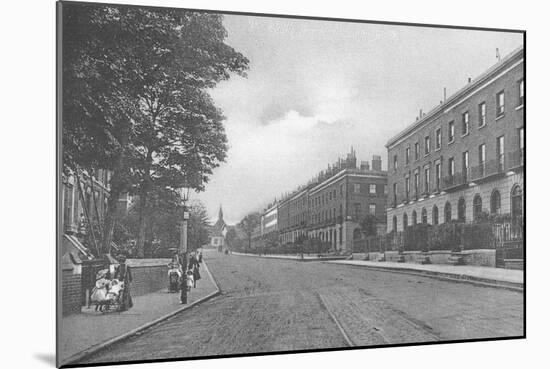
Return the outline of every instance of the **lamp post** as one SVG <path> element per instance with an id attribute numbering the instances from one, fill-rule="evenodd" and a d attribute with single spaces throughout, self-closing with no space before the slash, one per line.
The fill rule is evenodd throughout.
<path id="1" fill-rule="evenodd" d="M 188 262 L 187 231 L 188 227 L 189 213 L 186 204 L 188 200 L 189 196 L 189 192 L 190 188 L 185 187 L 179 189 L 179 193 L 182 200 L 183 208 L 183 218 L 181 223 L 180 221 L 180 234 L 179 257 L 180 261 L 182 265 L 182 269 L 184 272 L 183 278 L 183 282 L 181 288 L 181 295 L 180 299 L 182 304 L 187 304 L 187 296 L 186 271 Z"/>

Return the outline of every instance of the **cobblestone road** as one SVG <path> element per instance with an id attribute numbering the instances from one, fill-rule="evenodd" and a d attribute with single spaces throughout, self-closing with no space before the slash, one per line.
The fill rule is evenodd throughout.
<path id="1" fill-rule="evenodd" d="M 505 290 L 437 280 L 432 278 L 378 271 L 339 265 L 256 258 L 207 252 L 206 256 L 209 268 L 222 289 L 222 295 L 180 314 L 149 330 L 87 358 L 84 362 L 89 363 L 156 359 L 326 348 L 353 345 L 361 346 L 459 339 L 517 336 L 523 335 L 523 297 L 521 293 Z"/>

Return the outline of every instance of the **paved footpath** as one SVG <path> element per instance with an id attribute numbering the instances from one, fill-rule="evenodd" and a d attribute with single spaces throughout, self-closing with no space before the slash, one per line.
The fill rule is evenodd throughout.
<path id="1" fill-rule="evenodd" d="M 352 267 L 343 264 L 313 262 L 305 263 L 289 260 L 205 253 L 209 267 L 222 291 L 220 295 L 203 303 L 195 309 L 184 311 L 138 335 L 117 343 L 82 360 L 82 364 L 126 361 L 274 352 L 356 346 L 363 346 L 518 336 L 523 335 L 523 292 L 437 279 L 419 274 L 392 273 L 376 269 Z"/>
<path id="2" fill-rule="evenodd" d="M 62 318 L 60 323 L 59 352 L 61 356 L 60 360 L 61 364 L 72 362 L 73 358 L 95 346 L 131 331 L 155 320 L 182 309 L 186 306 L 217 291 L 217 288 L 206 271 L 198 283 L 197 288 L 193 288 L 188 296 L 188 305 L 180 305 L 180 293 L 168 293 L 166 288 L 156 292 L 140 296 L 133 297 L 134 307 L 127 311 L 103 313 L 95 312 L 95 305 L 90 308 L 83 307 L 81 314 L 75 314 Z"/>
<path id="3" fill-rule="evenodd" d="M 327 261 L 327 263 L 332 263 L 345 265 L 360 266 L 370 268 L 385 269 L 391 271 L 402 271 L 422 273 L 429 275 L 440 276 L 465 280 L 490 283 L 523 288 L 523 278 L 524 274 L 523 270 L 517 270 L 478 266 L 462 265 L 423 264 L 388 262 L 383 262 L 359 260 L 340 260 L 336 261 Z"/>

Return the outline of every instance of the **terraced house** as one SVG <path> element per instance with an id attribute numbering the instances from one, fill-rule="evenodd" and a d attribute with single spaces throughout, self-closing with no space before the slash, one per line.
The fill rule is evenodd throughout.
<path id="1" fill-rule="evenodd" d="M 372 170 L 368 162 L 362 162 L 358 168 L 353 148 L 345 160 L 341 159 L 308 184 L 301 187 L 278 203 L 278 219 L 279 239 L 282 244 L 298 242 L 299 238 L 314 238 L 330 243 L 332 249 L 351 253 L 353 246 L 353 241 L 363 237 L 360 223 L 365 216 L 369 214 L 376 217 L 376 223 L 378 233 L 385 233 L 385 215 L 387 191 L 387 182 L 386 171 L 382 170 L 381 156 L 374 155 L 372 161 Z"/>
<path id="2" fill-rule="evenodd" d="M 485 214 L 508 216 L 514 220 L 521 220 L 523 216 L 524 168 L 524 106 L 525 102 L 524 75 L 524 51 L 521 47 L 504 58 L 476 79 L 468 81 L 467 85 L 426 114 L 421 114 L 413 124 L 389 140 L 386 146 L 388 150 L 388 182 L 389 190 L 387 216 L 388 231 L 401 231 L 409 225 L 420 223 L 438 224 L 454 220 L 471 222 Z"/>

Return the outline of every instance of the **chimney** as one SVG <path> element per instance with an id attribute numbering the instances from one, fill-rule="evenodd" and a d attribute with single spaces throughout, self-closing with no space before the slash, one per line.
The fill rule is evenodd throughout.
<path id="1" fill-rule="evenodd" d="M 361 161 L 360 165 L 360 169 L 363 170 L 367 171 L 370 170 L 369 162 L 367 161 Z"/>
<path id="2" fill-rule="evenodd" d="M 446 102 L 446 87 L 444 87 L 444 89 L 443 102 Z"/>
<path id="3" fill-rule="evenodd" d="M 377 171 L 382 171 L 382 165 L 381 156 L 377 155 L 373 155 L 372 160 L 372 170 Z"/>
<path id="4" fill-rule="evenodd" d="M 471 83 L 471 77 L 468 78 L 468 83 Z"/>
<path id="5" fill-rule="evenodd" d="M 419 111 L 419 118 L 421 119 L 423 115 L 422 110 L 421 108 Z"/>

